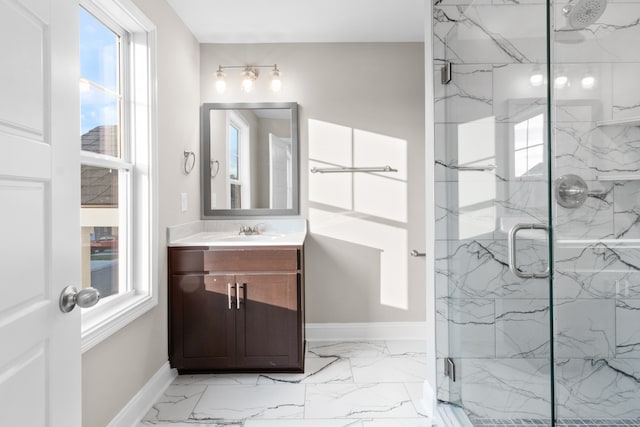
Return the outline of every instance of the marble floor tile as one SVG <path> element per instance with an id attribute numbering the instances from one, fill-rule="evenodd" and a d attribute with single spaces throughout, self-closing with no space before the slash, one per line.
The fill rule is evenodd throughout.
<path id="1" fill-rule="evenodd" d="M 404 419 L 368 419 L 362 420 L 362 426 L 365 427 L 431 427 L 433 424 L 429 418 L 408 418 Z"/>
<path id="2" fill-rule="evenodd" d="M 406 427 L 431 426 L 422 403 L 422 389 L 426 371 L 426 341 L 399 341 L 308 342 L 304 373 L 220 374 L 179 375 L 143 419 L 138 426 L 205 427 L 229 426 L 248 427 L 357 427 L 371 426 Z"/>
<path id="3" fill-rule="evenodd" d="M 222 424 L 214 422 L 199 423 L 199 422 L 194 423 L 192 422 L 174 422 L 166 421 L 168 422 L 156 421 L 141 421 L 137 427 L 147 427 L 152 426 L 159 427 L 227 427 L 231 427 L 235 426 L 242 427 L 243 426 L 242 421 L 235 423 L 226 423 Z"/>
<path id="4" fill-rule="evenodd" d="M 301 374 L 259 374 L 257 384 L 282 383 L 353 383 L 353 377 L 350 363 L 348 359 L 343 359 L 336 357 L 310 357 L 305 362 L 305 372 Z"/>
<path id="5" fill-rule="evenodd" d="M 422 355 L 427 356 L 427 345 L 426 341 L 417 341 L 413 340 L 409 341 L 403 340 L 399 340 L 397 341 L 386 341 L 386 346 L 388 351 L 390 355 L 397 356 L 395 355 L 415 356 Z"/>
<path id="6" fill-rule="evenodd" d="M 259 374 L 199 374 L 195 375 L 179 375 L 173 382 L 174 385 L 250 385 L 255 385 L 258 381 Z"/>
<path id="7" fill-rule="evenodd" d="M 372 383 L 423 382 L 426 378 L 427 367 L 425 357 L 393 356 L 395 357 L 373 358 L 350 358 L 355 384 Z"/>
<path id="8" fill-rule="evenodd" d="M 425 407 L 425 403 L 423 400 L 423 391 L 424 383 L 406 383 L 404 384 L 412 400 L 414 407 L 416 411 L 420 416 L 425 417 L 427 413 L 433 413 L 434 409 L 430 408 L 428 411 Z"/>
<path id="9" fill-rule="evenodd" d="M 143 419 L 145 421 L 177 421 L 189 419 L 191 413 L 206 389 L 206 386 L 198 385 L 171 385 L 163 394 L 163 396 L 156 402 Z"/>
<path id="10" fill-rule="evenodd" d="M 305 417 L 310 418 L 391 418 L 414 418 L 419 417 L 413 406 L 412 401 L 404 385 L 396 384 L 314 384 L 307 385 L 305 404 Z"/>
<path id="11" fill-rule="evenodd" d="M 195 420 L 238 420 L 258 418 L 303 418 L 305 402 L 305 386 L 300 384 L 265 384 L 260 386 L 238 385 L 212 385 L 208 386 L 193 411 L 191 418 Z"/>
<path id="12" fill-rule="evenodd" d="M 360 342 L 312 342 L 307 344 L 308 348 L 308 357 L 323 356 L 352 357 L 378 357 L 389 354 L 385 341 L 362 341 Z"/>
<path id="13" fill-rule="evenodd" d="M 248 420 L 244 425 L 244 427 L 362 427 L 362 420 L 346 419 L 329 420 L 323 419 L 307 419 L 285 420 L 280 419 L 276 420 Z"/>

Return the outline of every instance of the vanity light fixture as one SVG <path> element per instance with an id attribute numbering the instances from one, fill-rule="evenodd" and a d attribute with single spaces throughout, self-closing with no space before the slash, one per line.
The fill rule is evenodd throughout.
<path id="1" fill-rule="evenodd" d="M 271 68 L 272 70 L 270 74 L 271 78 L 271 87 L 272 91 L 276 92 L 280 90 L 282 85 L 281 78 L 281 73 L 276 64 L 271 65 L 233 65 L 225 66 L 219 65 L 218 69 L 215 74 L 216 76 L 216 89 L 218 93 L 223 93 L 226 89 L 226 73 L 222 70 L 226 69 L 237 68 L 242 70 L 240 74 L 241 78 L 241 89 L 245 92 L 250 92 L 253 88 L 256 81 L 259 75 L 258 68 Z"/>
<path id="2" fill-rule="evenodd" d="M 274 65 L 274 67 L 272 71 L 271 72 L 271 87 L 272 91 L 277 92 L 281 89 L 282 84 L 280 76 L 280 72 L 276 65 Z"/>
<path id="3" fill-rule="evenodd" d="M 224 93 L 226 89 L 226 75 L 220 66 L 216 72 L 216 84 L 215 82 L 216 89 L 218 93 Z"/>

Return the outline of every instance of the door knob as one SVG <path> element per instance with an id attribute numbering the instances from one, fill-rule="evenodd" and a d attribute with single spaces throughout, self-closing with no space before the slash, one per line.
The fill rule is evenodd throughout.
<path id="1" fill-rule="evenodd" d="M 72 311 L 75 307 L 77 305 L 82 308 L 86 308 L 91 307 L 98 303 L 101 296 L 98 290 L 94 288 L 86 288 L 79 291 L 74 286 L 67 286 L 62 292 L 60 296 L 59 303 L 60 310 L 65 313 Z"/>
<path id="2" fill-rule="evenodd" d="M 412 257 L 425 257 L 426 255 L 426 253 L 422 252 L 420 252 L 414 249 L 414 250 L 411 251 L 410 254 Z"/>

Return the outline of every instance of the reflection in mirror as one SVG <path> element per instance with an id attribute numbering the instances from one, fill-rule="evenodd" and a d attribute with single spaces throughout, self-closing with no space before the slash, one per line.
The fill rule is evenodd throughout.
<path id="1" fill-rule="evenodd" d="M 298 132 L 296 103 L 243 103 L 225 104 L 207 103 L 202 106 L 202 196 L 203 218 L 224 216 L 281 215 L 295 215 L 299 214 L 298 201 Z"/>

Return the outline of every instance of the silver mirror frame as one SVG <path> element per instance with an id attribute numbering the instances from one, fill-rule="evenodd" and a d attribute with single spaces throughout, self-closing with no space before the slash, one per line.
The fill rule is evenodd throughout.
<path id="1" fill-rule="evenodd" d="M 294 102 L 278 103 L 267 102 L 263 103 L 204 103 L 201 108 L 201 219 L 218 219 L 234 217 L 294 216 L 298 216 L 300 211 L 300 205 L 299 146 L 298 104 Z M 242 110 L 246 109 L 287 109 L 291 111 L 292 159 L 292 175 L 293 179 L 292 192 L 292 209 L 272 209 L 268 208 L 250 209 L 211 209 L 211 180 L 207 178 L 211 176 L 210 154 L 211 156 L 210 143 L 211 135 L 210 110 Z"/>

